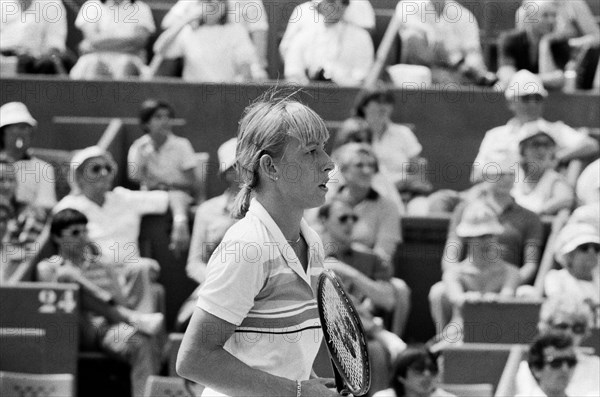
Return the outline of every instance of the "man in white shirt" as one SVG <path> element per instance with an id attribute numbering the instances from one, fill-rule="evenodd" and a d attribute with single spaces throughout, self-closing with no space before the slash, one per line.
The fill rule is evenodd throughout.
<path id="1" fill-rule="evenodd" d="M 473 182 L 481 182 L 483 169 L 497 157 L 498 153 L 504 152 L 512 159 L 512 163 L 517 165 L 519 156 L 518 150 L 519 132 L 526 123 L 538 123 L 539 130 L 548 131 L 557 144 L 556 159 L 560 162 L 565 162 L 577 158 L 592 156 L 598 153 L 599 147 L 597 141 L 583 133 L 575 130 L 561 121 L 550 122 L 542 118 L 544 101 L 548 94 L 540 78 L 536 75 L 526 70 L 521 70 L 513 76 L 505 92 L 505 96 L 509 108 L 514 116 L 506 125 L 493 128 L 486 133 L 480 146 L 478 154 L 474 162 L 471 177 Z"/>
<path id="2" fill-rule="evenodd" d="M 268 34 L 269 27 L 268 20 L 268 16 L 262 0 L 228 0 L 228 22 L 239 24 L 247 31 L 254 45 L 262 67 L 265 68 L 267 64 Z M 179 0 L 169 11 L 162 20 L 161 25 L 162 29 L 167 29 L 177 24 L 181 19 L 186 17 L 194 6 L 195 0 Z"/>
<path id="3" fill-rule="evenodd" d="M 323 0 L 311 0 L 303 3 L 295 7 L 290 17 L 284 34 L 279 46 L 279 50 L 281 57 L 285 60 L 289 48 L 296 36 L 307 29 L 311 29 L 312 25 L 323 23 L 323 16 L 318 10 L 318 5 Z M 343 20 L 347 22 L 370 31 L 374 30 L 375 26 L 375 12 L 369 0 L 351 0 L 343 15 Z"/>
<path id="4" fill-rule="evenodd" d="M 343 86 L 359 85 L 368 74 L 374 59 L 374 47 L 370 36 L 367 30 L 341 20 L 349 4 L 349 0 L 323 0 L 318 5 L 318 11 L 323 17 L 323 23 L 317 23 L 299 33 L 290 44 L 285 60 L 285 75 L 286 79 L 302 84 L 306 84 L 311 80 L 323 80 L 330 81 Z"/>
<path id="5" fill-rule="evenodd" d="M 400 1 L 396 8 L 396 16 L 400 22 L 400 37 L 402 42 L 401 63 L 423 65 L 431 68 L 434 77 L 434 81 L 442 83 L 458 80 L 466 80 L 487 85 L 485 78 L 492 79 L 486 75 L 487 69 L 482 56 L 479 27 L 475 16 L 467 9 L 454 0 L 416 0 L 414 1 Z"/>

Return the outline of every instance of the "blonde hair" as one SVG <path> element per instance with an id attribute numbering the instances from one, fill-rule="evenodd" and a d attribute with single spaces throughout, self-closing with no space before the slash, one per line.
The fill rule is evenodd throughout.
<path id="1" fill-rule="evenodd" d="M 545 332 L 551 329 L 555 319 L 560 316 L 564 316 L 571 319 L 584 320 L 588 328 L 591 328 L 593 324 L 593 314 L 590 306 L 583 301 L 570 295 L 563 294 L 565 295 L 554 296 L 547 299 L 542 305 L 540 311 L 540 316 L 538 326 L 539 332 Z"/>
<path id="2" fill-rule="evenodd" d="M 312 143 L 323 142 L 330 138 L 326 125 L 320 116 L 307 106 L 292 98 L 299 90 L 286 95 L 275 89 L 269 91 L 246 108 L 240 122 L 236 152 L 236 165 L 241 188 L 237 196 L 233 207 L 232 216 L 237 219 L 244 217 L 248 209 L 252 192 L 260 185 L 259 172 L 259 160 L 265 153 L 277 159 L 282 155 L 290 137 L 297 138 L 304 147 Z"/>

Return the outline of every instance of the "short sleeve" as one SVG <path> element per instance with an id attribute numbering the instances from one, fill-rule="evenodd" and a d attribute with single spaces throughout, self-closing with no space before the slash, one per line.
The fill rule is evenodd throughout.
<path id="1" fill-rule="evenodd" d="M 192 169 L 196 167 L 196 161 L 195 152 L 189 140 L 179 137 L 180 147 L 180 153 L 179 151 L 180 158 L 180 165 L 182 170 L 187 170 Z"/>
<path id="2" fill-rule="evenodd" d="M 74 24 L 78 29 L 83 30 L 84 26 L 91 24 L 95 21 L 99 20 L 102 10 L 101 4 L 96 0 L 89 0 L 84 3 L 81 7 L 78 13 Z"/>
<path id="3" fill-rule="evenodd" d="M 418 156 L 422 151 L 422 146 L 419 142 L 417 138 L 411 129 L 405 126 L 401 126 L 402 128 L 402 138 L 404 142 L 404 146 L 403 147 L 406 154 L 408 158 L 412 158 Z"/>
<path id="4" fill-rule="evenodd" d="M 197 306 L 211 314 L 232 324 L 240 325 L 243 320 L 254 305 L 254 301 L 265 281 L 263 271 L 263 260 L 264 254 L 258 244 L 237 240 L 228 240 L 226 235 L 224 240 L 217 248 L 211 257 L 208 264 L 206 281 L 201 285 Z M 252 262 L 247 258 L 260 258 Z"/>
<path id="5" fill-rule="evenodd" d="M 144 166 L 144 160 L 140 153 L 142 143 L 138 138 L 131 146 L 128 152 L 127 161 L 127 172 L 129 178 L 135 181 L 141 181 L 141 170 Z"/>
<path id="6" fill-rule="evenodd" d="M 343 17 L 345 21 L 356 25 L 362 28 L 370 30 L 375 28 L 375 12 L 372 5 L 371 5 L 370 1 L 358 0 L 350 0 L 349 5 L 346 10 Z"/>
<path id="7" fill-rule="evenodd" d="M 127 14 L 132 22 L 137 22 L 138 26 L 142 27 L 148 30 L 151 34 L 155 32 L 156 28 L 153 17 L 151 9 L 147 4 L 139 0 L 134 3 L 129 5 L 129 7 L 133 7 L 133 11 L 131 11 Z"/>

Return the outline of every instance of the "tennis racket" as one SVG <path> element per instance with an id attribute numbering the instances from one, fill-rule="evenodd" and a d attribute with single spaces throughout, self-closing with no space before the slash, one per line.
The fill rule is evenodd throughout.
<path id="1" fill-rule="evenodd" d="M 340 281 L 332 270 L 326 269 L 319 277 L 317 289 L 317 300 L 319 314 L 326 344 L 332 364 L 337 389 L 340 394 L 346 394 L 351 393 L 356 396 L 363 396 L 369 391 L 371 374 L 367 346 L 367 339 L 359 315 L 350 299 L 345 292 Z"/>

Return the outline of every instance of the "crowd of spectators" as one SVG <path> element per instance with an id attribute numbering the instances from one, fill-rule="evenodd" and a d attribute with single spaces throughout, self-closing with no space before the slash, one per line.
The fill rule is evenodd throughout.
<path id="1" fill-rule="evenodd" d="M 13 72 L 69 75 L 75 79 L 114 78 L 153 78 L 156 74 L 180 76 L 186 81 L 203 82 L 236 82 L 261 81 L 268 78 L 267 68 L 274 70 L 282 60 L 284 79 L 304 85 L 312 81 L 329 81 L 342 86 L 360 86 L 374 66 L 377 31 L 383 26 L 376 26 L 376 12 L 368 0 L 312 0 L 299 4 L 293 9 L 287 25 L 273 46 L 268 44 L 276 15 L 260 0 L 178 0 L 158 22 L 154 20 L 151 5 L 139 0 L 89 0 L 80 5 L 68 4 L 77 14 L 73 27 L 81 32 L 83 38 L 76 49 L 67 49 L 67 10 L 61 0 L 49 2 L 3 0 L 2 37 L 0 44 L 4 68 Z M 513 75 L 521 69 L 538 74 L 546 89 L 591 89 L 597 85 L 600 53 L 600 30 L 585 0 L 525 0 L 516 12 L 513 30 L 494 33 L 497 37 L 487 38 L 490 33 L 479 28 L 489 22 L 480 20 L 464 5 L 454 0 L 399 1 L 394 12 L 398 27 L 399 55 L 387 63 L 395 64 L 403 82 L 413 84 L 415 64 L 425 69 L 430 82 L 441 84 L 474 84 L 507 89 Z M 271 47 L 278 47 L 278 55 L 271 54 Z M 486 48 L 495 40 L 494 51 Z"/>
<path id="2" fill-rule="evenodd" d="M 461 321 L 464 302 L 548 298 L 540 314 L 540 332 L 518 374 L 519 393 L 527 395 L 561 389 L 576 396 L 599 392 L 598 377 L 598 362 L 576 349 L 594 325 L 592 319 L 600 306 L 600 175 L 597 140 L 560 122 L 549 122 L 542 117 L 545 99 L 564 84 L 565 71 L 576 58 L 595 70 L 597 61 L 596 25 L 579 22 L 586 3 L 535 1 L 542 18 L 535 23 L 525 15 L 526 6 L 517 11 L 517 29 L 499 37 L 499 77 L 512 118 L 505 124 L 486 132 L 472 167 L 472 186 L 464 192 L 434 192 L 417 132 L 391 119 L 396 105 L 392 92 L 383 87 L 362 90 L 334 140 L 332 158 L 335 162 L 325 205 L 304 215 L 324 241 L 327 266 L 338 272 L 361 314 L 370 341 L 382 344 L 386 356 L 380 357 L 394 374 L 387 395 L 411 395 L 410 388 L 421 387 L 422 395 L 451 396 L 436 386 L 437 357 L 425 348 L 408 348 L 401 338 L 411 307 L 411 286 L 393 276 L 396 251 L 402 241 L 402 216 L 417 214 L 436 215 L 443 211 L 451 219 L 441 267 L 444 277 L 428 291 L 432 316 L 438 329 Z M 239 184 L 236 175 L 236 139 L 224 139 L 218 151 L 219 175 L 228 186 L 222 195 L 198 203 L 197 157 L 190 141 L 173 133 L 174 110 L 167 102 L 151 99 L 140 104 L 139 125 L 144 134 L 128 148 L 127 176 L 140 190 L 114 186 L 118 165 L 107 150 L 94 146 L 77 151 L 70 161 L 71 193 L 57 202 L 53 166 L 33 156 L 30 145 L 38 124 L 23 102 L 5 103 L 0 109 L 0 254 L 9 261 L 1 266 L 0 281 L 10 283 L 17 269 L 35 255 L 42 244 L 52 242 L 55 254 L 37 265 L 37 280 L 79 283 L 86 322 L 81 328 L 87 347 L 113 353 L 131 364 L 133 395 L 142 395 L 146 377 L 159 372 L 164 336 L 164 290 L 157 282 L 162 263 L 143 257 L 138 244 L 142 217 L 153 213 L 170 216 L 170 250 L 187 259 L 186 274 L 198 284 L 204 283 L 207 261 L 233 222 L 231 212 Z M 149 6 L 138 0 L 88 0 L 81 8 L 74 25 L 83 32 L 77 63 L 65 46 L 66 22 L 35 25 L 31 40 L 19 44 L 27 18 L 2 20 L 2 56 L 17 57 L 19 73 L 69 73 L 76 79 L 142 77 L 154 73 L 145 52 L 156 29 Z M 261 1 L 260 19 L 242 13 L 241 1 L 179 0 L 162 21 L 163 32 L 154 44 L 154 55 L 168 60 L 183 58 L 183 80 L 204 82 L 251 81 L 266 80 L 268 20 Z M 316 80 L 357 87 L 365 80 L 374 60 L 373 42 L 374 13 L 366 0 L 323 0 L 303 3 L 293 11 L 302 17 L 289 23 L 279 47 L 287 79 L 304 84 Z M 395 13 L 401 19 L 402 63 L 429 66 L 436 82 L 493 83 L 482 54 L 478 24 L 473 14 L 452 0 L 423 0 L 415 3 L 421 13 L 409 12 L 401 1 Z M 533 289 L 545 242 L 542 219 L 575 210 L 550 248 L 557 265 L 544 275 L 542 292 Z M 124 325 L 137 327 L 135 343 L 111 340 L 110 329 Z M 561 172 L 573 159 L 588 164 L 575 184 Z M 195 291 L 179 313 L 177 326 L 184 330 L 198 295 Z M 459 23 L 451 24 L 439 17 L 455 7 L 463 13 Z M 21 12 L 36 5 L 32 2 L 5 2 Z M 564 371 L 562 386 L 550 385 L 558 370 Z M 392 312 L 397 326 L 392 333 L 386 322 Z M 136 24 L 127 20 L 130 11 L 136 11 Z M 439 348 L 439 337 L 428 347 Z M 36 179 L 32 169 L 44 174 Z"/>

